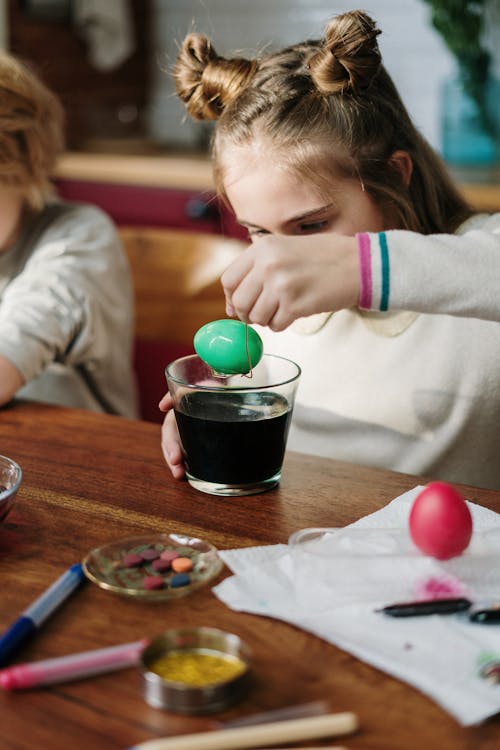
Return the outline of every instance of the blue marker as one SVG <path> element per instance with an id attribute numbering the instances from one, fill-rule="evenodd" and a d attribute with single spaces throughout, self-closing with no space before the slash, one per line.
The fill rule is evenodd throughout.
<path id="1" fill-rule="evenodd" d="M 0 665 L 4 664 L 15 650 L 42 625 L 45 620 L 57 609 L 85 578 L 84 572 L 81 564 L 74 564 L 42 594 L 39 598 L 35 600 L 7 630 L 0 638 Z"/>

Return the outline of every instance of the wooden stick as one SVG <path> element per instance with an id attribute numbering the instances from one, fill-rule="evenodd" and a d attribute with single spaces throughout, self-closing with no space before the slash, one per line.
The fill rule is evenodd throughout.
<path id="1" fill-rule="evenodd" d="M 129 750 L 238 750 L 242 748 L 261 748 L 274 744 L 281 744 L 285 742 L 297 742 L 316 738 L 337 736 L 354 732 L 358 727 L 358 721 L 356 715 L 350 712 L 339 713 L 270 723 L 260 725 L 221 730 L 150 740 L 135 746 Z"/>

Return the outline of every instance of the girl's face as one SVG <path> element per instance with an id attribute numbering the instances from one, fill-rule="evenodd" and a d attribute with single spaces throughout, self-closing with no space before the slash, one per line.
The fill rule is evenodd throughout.
<path id="1" fill-rule="evenodd" d="M 359 232 L 379 232 L 385 229 L 382 213 L 357 180 L 344 177 L 332 180 L 329 198 L 322 196 L 316 186 L 299 178 L 296 174 L 283 168 L 264 153 L 258 154 L 252 146 L 233 148 L 224 161 L 231 166 L 226 170 L 224 185 L 226 194 L 239 222 L 248 229 L 250 239 L 253 240 L 265 234 L 282 235 L 307 235 L 321 233 L 333 233 L 352 236 Z"/>

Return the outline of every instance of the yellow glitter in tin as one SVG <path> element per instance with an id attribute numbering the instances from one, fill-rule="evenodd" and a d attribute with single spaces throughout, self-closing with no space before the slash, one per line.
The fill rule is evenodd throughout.
<path id="1" fill-rule="evenodd" d="M 235 678 L 246 670 L 246 665 L 242 660 L 236 657 L 206 650 L 184 650 L 171 651 L 155 659 L 150 665 L 150 670 L 166 680 L 191 686 L 198 687 L 229 681 Z"/>

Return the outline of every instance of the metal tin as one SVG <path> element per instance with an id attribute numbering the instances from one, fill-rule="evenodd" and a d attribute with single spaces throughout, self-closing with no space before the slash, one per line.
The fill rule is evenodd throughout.
<path id="1" fill-rule="evenodd" d="M 238 636 L 215 628 L 205 627 L 170 629 L 153 640 L 143 652 L 141 658 L 144 682 L 144 696 L 147 703 L 155 708 L 161 708 L 184 714 L 204 714 L 222 710 L 240 700 L 247 691 L 250 671 L 250 652 L 247 646 Z M 157 660 L 172 651 L 185 651 L 211 654 L 236 658 L 244 664 L 243 672 L 230 679 L 201 686 L 194 686 L 184 682 L 170 681 L 151 669 Z"/>

